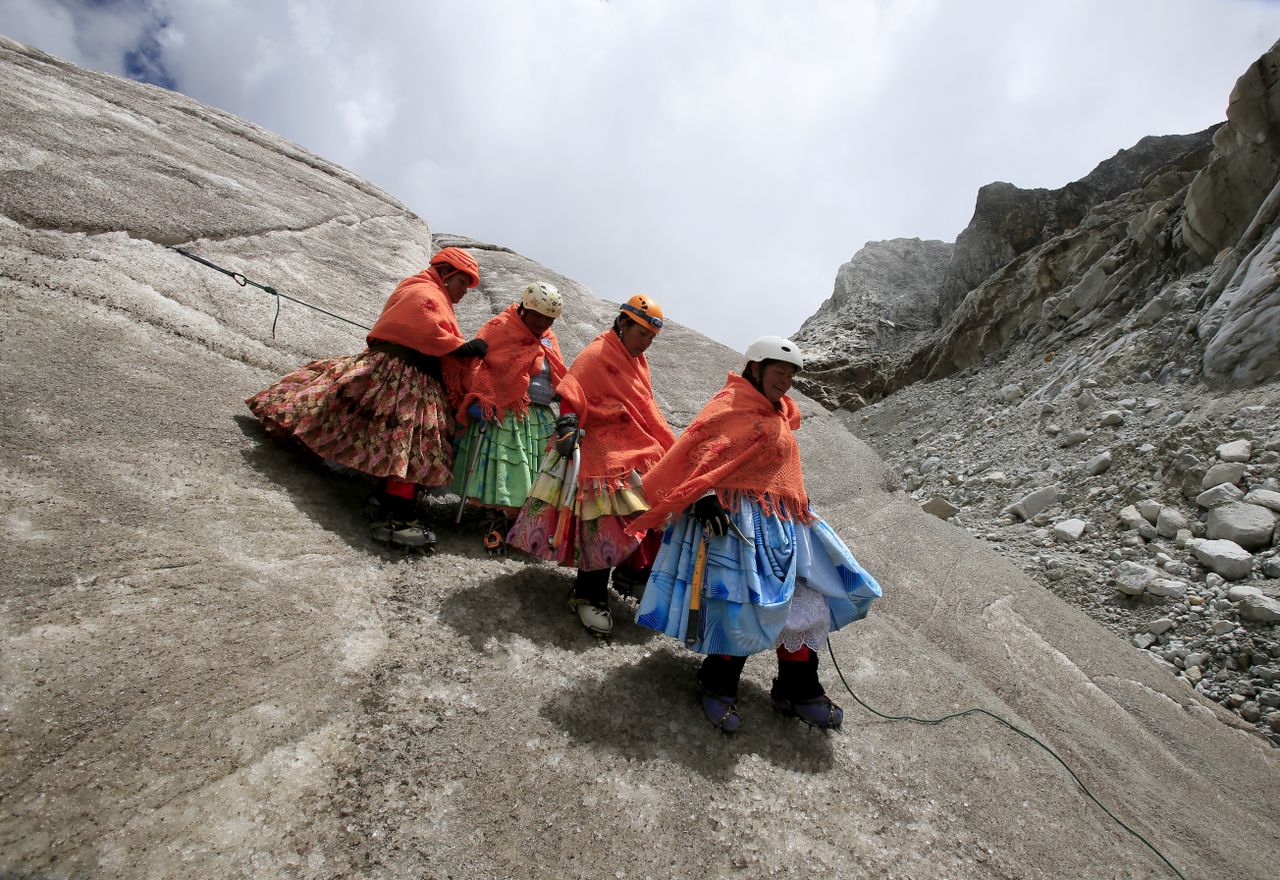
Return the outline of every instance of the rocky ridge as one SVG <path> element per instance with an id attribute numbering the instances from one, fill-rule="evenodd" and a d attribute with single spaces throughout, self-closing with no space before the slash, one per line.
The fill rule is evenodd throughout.
<path id="1" fill-rule="evenodd" d="M 858 408 L 916 380 L 944 376 L 1000 348 L 1010 336 L 1028 334 L 1045 298 L 1125 239 L 1120 224 L 1191 180 L 1191 175 L 1205 164 L 1214 127 L 1193 135 L 1150 137 L 1098 165 L 1089 175 L 1058 190 L 1024 189 L 997 181 L 980 189 L 973 218 L 954 244 L 930 243 L 930 254 L 936 262 L 948 251 L 945 264 L 923 265 L 921 247 L 909 248 L 910 239 L 870 243 L 838 272 L 833 295 L 797 332 L 809 351 L 809 368 L 798 384 L 829 407 Z M 864 309 L 833 308 L 865 285 L 875 290 L 877 296 L 860 298 Z M 903 311 L 910 316 L 906 327 L 898 328 L 896 316 Z M 859 257 L 864 252 L 877 254 L 874 262 Z M 884 327 L 906 332 L 884 333 Z M 1117 252 L 1107 265 L 1122 258 Z"/>
<path id="2" fill-rule="evenodd" d="M 939 289 L 952 258 L 953 246 L 945 242 L 914 239 L 898 239 L 890 241 L 869 242 L 838 270 L 832 294 L 792 337 L 817 359 L 835 350 L 850 358 L 874 352 L 893 352 L 912 348 L 937 325 L 934 317 Z"/>

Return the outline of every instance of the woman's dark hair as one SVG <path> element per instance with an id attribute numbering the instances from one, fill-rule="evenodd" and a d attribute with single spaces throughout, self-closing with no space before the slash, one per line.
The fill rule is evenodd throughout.
<path id="1" fill-rule="evenodd" d="M 750 362 L 743 368 L 742 375 L 751 385 L 763 395 L 764 391 L 762 384 L 762 378 L 764 369 L 771 364 L 783 362 L 776 359 L 771 359 L 767 358 L 757 362 L 756 361 Z M 758 368 L 753 376 L 749 368 L 752 364 L 756 364 Z M 781 411 L 782 407 L 781 402 L 773 403 L 775 410 Z"/>

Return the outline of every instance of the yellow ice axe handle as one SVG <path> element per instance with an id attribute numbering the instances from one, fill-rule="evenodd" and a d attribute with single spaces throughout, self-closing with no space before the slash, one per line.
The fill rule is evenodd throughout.
<path id="1" fill-rule="evenodd" d="M 708 542 L 705 532 L 699 544 L 695 560 L 692 581 L 690 589 L 689 610 L 685 639 L 686 645 L 693 645 L 699 640 L 700 634 L 701 603 L 707 558 Z"/>

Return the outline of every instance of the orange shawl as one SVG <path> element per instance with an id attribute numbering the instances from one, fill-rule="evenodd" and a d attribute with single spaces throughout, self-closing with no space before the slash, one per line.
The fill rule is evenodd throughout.
<path id="1" fill-rule="evenodd" d="M 730 373 L 724 387 L 706 405 L 676 443 L 654 467 L 642 476 L 649 510 L 632 525 L 637 529 L 661 528 L 669 515 L 681 512 L 711 489 L 740 493 L 761 501 L 767 494 L 771 500 L 782 501 L 793 519 L 810 519 L 798 445 L 793 432 L 801 424 L 798 406 L 788 397 L 782 398 L 780 411 L 742 376 Z"/>
<path id="2" fill-rule="evenodd" d="M 457 324 L 453 307 L 435 269 L 428 269 L 407 278 L 400 282 L 386 302 L 380 315 L 368 336 L 370 342 L 378 340 L 400 344 L 426 355 L 442 357 L 466 342 Z"/>
<path id="3" fill-rule="evenodd" d="M 542 338 L 535 337 L 516 311 L 517 307 L 514 303 L 484 324 L 476 335 L 490 344 L 485 359 L 474 359 L 466 369 L 464 384 L 466 391 L 457 412 L 459 422 L 465 425 L 468 420 L 466 410 L 473 403 L 479 403 L 487 419 L 504 419 L 508 411 L 523 415 L 530 405 L 528 386 L 531 379 L 541 371 L 544 358 L 549 361 L 552 387 L 565 377 L 566 369 L 559 346 L 553 331 L 549 329 Z"/>
<path id="4" fill-rule="evenodd" d="M 403 345 L 423 354 L 440 358 L 444 385 L 450 399 L 454 401 L 462 392 L 462 365 L 458 359 L 444 356 L 466 342 L 458 326 L 452 304 L 435 269 L 431 267 L 401 281 L 387 300 L 378 319 L 368 335 L 367 342 L 371 344 L 379 340 Z"/>
<path id="5" fill-rule="evenodd" d="M 644 473 L 676 441 L 673 433 L 654 400 L 649 368 L 646 356 L 633 357 L 622 344 L 613 329 L 609 329 L 598 336 L 580 352 L 557 390 L 567 407 L 577 414 L 585 435 L 582 441 L 580 479 L 604 479 L 621 481 L 634 470 Z"/>

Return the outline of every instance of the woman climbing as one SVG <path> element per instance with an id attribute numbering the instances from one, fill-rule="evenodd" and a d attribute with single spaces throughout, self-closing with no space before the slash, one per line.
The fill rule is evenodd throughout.
<path id="1" fill-rule="evenodd" d="M 748 655 L 776 648 L 778 669 L 770 696 L 777 711 L 819 728 L 839 728 L 843 712 L 826 695 L 819 680 L 817 650 L 825 644 L 829 633 L 865 616 L 881 589 L 830 527 L 811 510 L 803 480 L 799 449 L 794 433 L 800 423 L 799 409 L 787 395 L 803 357 L 793 342 L 769 335 L 749 345 L 742 375 L 730 374 L 723 389 L 710 400 L 679 440 L 643 478 L 651 509 L 632 524 L 634 528 L 659 527 L 671 517 L 639 607 L 636 622 L 685 641 L 693 651 L 706 655 L 696 678 L 702 707 L 710 721 L 725 732 L 734 733 L 743 723 L 737 705 L 739 678 Z"/>
<path id="2" fill-rule="evenodd" d="M 567 372 L 552 326 L 562 310 L 562 298 L 556 287 L 541 281 L 524 287 L 519 304 L 513 304 L 482 326 L 476 337 L 488 343 L 487 357 L 473 362 L 464 379 L 465 394 L 458 410 L 458 421 L 465 426 L 454 461 L 452 491 L 472 505 L 494 511 L 495 517 L 485 536 L 485 548 L 498 553 L 503 547 L 512 519 L 523 506 L 539 470 L 540 461 L 552 435 L 556 418 L 552 407 L 556 386 Z"/>
<path id="3" fill-rule="evenodd" d="M 545 458 L 533 489 L 508 537 L 510 545 L 536 556 L 579 568 L 569 605 L 585 628 L 600 638 L 613 632 L 607 592 L 611 570 L 624 564 L 638 571 L 647 570 L 656 549 L 656 534 L 643 542 L 631 522 L 648 508 L 638 475 L 654 464 L 674 442 L 674 435 L 654 400 L 646 352 L 663 325 L 662 309 L 647 296 L 637 295 L 621 306 L 612 327 L 599 335 L 582 350 L 557 388 L 561 399 L 554 446 Z"/>
<path id="4" fill-rule="evenodd" d="M 445 247 L 431 258 L 429 268 L 403 280 L 392 293 L 367 338 L 367 348 L 359 354 L 315 361 L 297 369 L 246 401 L 273 436 L 298 442 L 318 456 L 383 480 L 376 500 L 379 513 L 370 531 L 375 541 L 419 549 L 435 543 L 435 536 L 418 520 L 416 487 L 446 487 L 452 475 L 452 420 L 447 398 L 460 396 L 462 369 L 468 359 L 483 358 L 488 345 L 483 339 L 464 340 L 452 309 L 481 278 L 474 257 L 458 247 Z"/>

